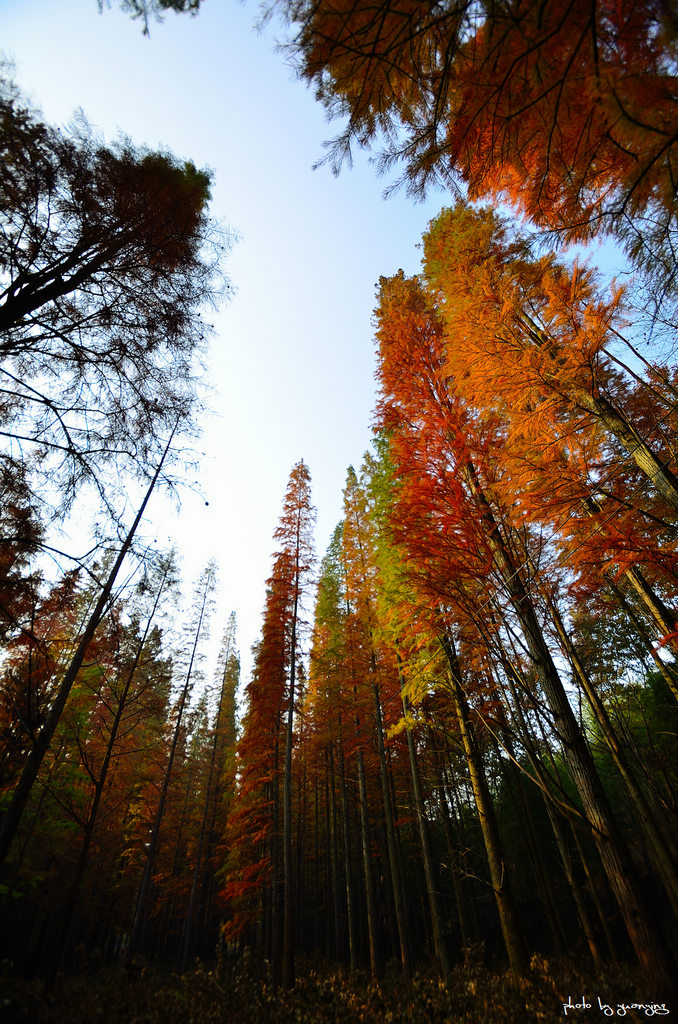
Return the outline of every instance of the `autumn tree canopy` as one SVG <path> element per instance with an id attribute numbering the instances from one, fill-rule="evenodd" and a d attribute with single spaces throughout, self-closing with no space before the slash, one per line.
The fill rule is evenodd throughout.
<path id="1" fill-rule="evenodd" d="M 676 86 L 676 29 L 670 5 L 660 0 L 614 3 L 559 0 L 542 5 L 516 0 L 480 4 L 462 0 L 434 4 L 407 0 L 366 5 L 340 0 L 280 0 L 275 6 L 290 26 L 286 53 L 333 118 L 344 119 L 344 128 L 329 146 L 327 159 L 335 170 L 350 157 L 352 145 L 382 146 L 381 169 L 403 164 L 406 188 L 418 195 L 437 181 L 456 191 L 463 185 L 472 199 L 490 196 L 508 201 L 539 225 L 572 240 L 584 240 L 601 231 L 620 235 L 629 254 L 666 289 L 672 290 L 678 148 L 678 90 Z"/>

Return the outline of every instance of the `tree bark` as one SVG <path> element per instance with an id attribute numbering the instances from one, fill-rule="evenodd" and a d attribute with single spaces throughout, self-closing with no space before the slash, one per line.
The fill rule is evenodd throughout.
<path id="1" fill-rule="evenodd" d="M 678 511 L 678 477 L 669 469 L 667 460 L 659 459 L 622 410 L 602 393 L 595 394 L 578 385 L 574 385 L 570 392 L 572 398 L 578 405 L 601 421 L 612 436 L 619 442 L 643 473 L 652 483 L 666 501 Z M 522 317 L 523 327 L 533 341 L 540 347 L 548 350 L 556 361 L 558 344 L 524 311 Z M 554 380 L 556 387 L 558 382 Z"/>
<path id="2" fill-rule="evenodd" d="M 384 824 L 386 835 L 398 934 L 401 966 L 403 977 L 408 980 L 411 972 L 407 936 L 403 887 L 395 833 L 394 820 L 384 745 L 381 703 L 378 685 L 375 680 L 373 687 L 376 729 L 382 793 L 384 808 Z M 376 671 L 374 655 L 372 653 L 372 671 Z"/>
<path id="3" fill-rule="evenodd" d="M 663 883 L 674 913 L 678 918 L 678 870 L 665 838 L 658 825 L 643 791 L 634 775 L 624 749 L 610 719 L 606 708 L 589 677 L 569 636 L 566 631 L 558 610 L 553 602 L 549 602 L 550 611 L 565 653 L 574 670 L 575 677 L 583 690 L 613 761 L 622 778 L 636 813 L 638 821 L 646 839 L 655 868 Z"/>
<path id="4" fill-rule="evenodd" d="M 555 735 L 560 744 L 589 822 L 611 887 L 621 912 L 638 959 L 649 982 L 662 997 L 671 994 L 674 988 L 672 959 L 665 941 L 644 902 L 630 855 L 616 823 L 585 739 L 577 722 L 537 620 L 532 603 L 525 589 L 519 572 L 503 539 L 487 498 L 483 492 L 474 468 L 470 462 L 464 467 L 463 476 L 478 505 L 490 549 L 522 628 L 529 651 L 551 710 Z"/>
<path id="5" fill-rule="evenodd" d="M 135 913 L 130 935 L 127 957 L 131 958 L 136 950 L 145 922 L 146 911 L 152 876 L 170 781 L 180 733 L 184 710 L 188 698 L 193 667 L 207 603 L 209 579 L 206 579 L 201 608 L 186 676 L 182 690 L 167 765 L 165 770 L 159 803 L 156 812 L 143 874 L 136 905 Z"/>
<path id="6" fill-rule="evenodd" d="M 476 741 L 461 680 L 461 675 L 456 650 L 451 637 L 445 635 L 440 641 L 448 661 L 452 697 L 466 759 L 486 852 L 500 923 L 511 970 L 516 978 L 525 977 L 528 970 L 528 957 L 515 906 L 510 880 L 506 871 L 498 826 L 481 756 Z"/>
<path id="7" fill-rule="evenodd" d="M 355 971 L 358 966 L 358 938 L 352 875 L 351 868 L 351 832 L 344 755 L 341 714 L 339 714 L 339 727 L 340 733 L 338 750 L 340 778 L 340 802 L 342 818 L 342 829 L 344 864 L 346 887 L 346 896 L 349 944 L 349 954 L 351 970 Z"/>
<path id="8" fill-rule="evenodd" d="M 422 852 L 427 893 L 435 951 L 442 977 L 446 980 L 449 978 L 451 967 L 444 933 L 442 909 L 439 894 L 439 884 L 433 858 L 428 821 L 426 817 L 418 764 L 412 731 L 408 726 L 406 730 L 407 736 L 408 754 L 417 821 Z M 399 667 L 401 690 L 404 714 L 407 715 L 407 703 L 404 691 L 404 681 Z"/>
<path id="9" fill-rule="evenodd" d="M 363 754 L 362 747 L 358 744 L 356 752 L 358 775 L 360 816 L 361 824 L 361 840 L 365 886 L 370 964 L 372 978 L 375 982 L 381 977 L 382 969 L 381 952 L 377 929 L 376 905 L 369 836 L 369 824 L 367 794 Z M 359 722 L 356 715 L 356 735 L 359 735 Z"/>

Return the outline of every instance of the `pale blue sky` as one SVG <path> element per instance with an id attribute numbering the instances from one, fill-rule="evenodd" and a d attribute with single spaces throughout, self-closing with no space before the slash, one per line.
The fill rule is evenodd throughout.
<path id="1" fill-rule="evenodd" d="M 291 466 L 302 457 L 310 468 L 318 514 L 317 544 L 320 557 L 341 514 L 341 493 L 348 464 L 359 464 L 367 446 L 374 391 L 371 315 L 378 276 L 419 270 L 418 240 L 445 197 L 418 206 L 402 195 L 383 201 L 384 184 L 362 156 L 337 179 L 327 169 L 311 170 L 332 130 L 309 90 L 293 76 L 273 46 L 279 25 L 260 35 L 253 30 L 259 7 L 230 0 L 206 0 L 197 18 L 170 15 L 144 39 L 140 26 L 115 8 L 98 14 L 96 0 L 0 0 L 1 49 L 17 63 L 17 82 L 53 123 L 66 124 L 78 106 L 110 142 L 120 130 L 137 143 L 170 148 L 177 156 L 213 169 L 215 177 L 213 212 L 241 236 L 227 263 L 236 296 L 217 316 L 209 370 L 214 413 L 205 424 L 201 481 L 210 506 L 186 492 L 180 516 L 156 517 L 160 544 L 172 537 L 183 552 L 187 589 L 209 556 L 218 559 L 221 583 L 216 634 L 232 608 L 237 612 L 242 661 L 249 666 L 249 648 L 258 635 L 275 528 Z"/>

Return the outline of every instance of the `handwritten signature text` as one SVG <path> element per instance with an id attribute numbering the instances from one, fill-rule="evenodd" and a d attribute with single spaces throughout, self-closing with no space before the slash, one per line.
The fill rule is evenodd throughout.
<path id="1" fill-rule="evenodd" d="M 571 1011 L 585 1011 L 598 1009 L 602 1014 L 608 1017 L 614 1016 L 623 1017 L 632 1009 L 643 1013 L 648 1017 L 666 1015 L 671 1012 L 664 1003 L 623 1003 L 610 1004 L 602 1001 L 600 997 L 596 997 L 597 1005 L 582 995 L 578 1001 L 573 1001 L 571 996 L 568 996 L 568 1001 L 562 1004 L 565 1017 Z"/>

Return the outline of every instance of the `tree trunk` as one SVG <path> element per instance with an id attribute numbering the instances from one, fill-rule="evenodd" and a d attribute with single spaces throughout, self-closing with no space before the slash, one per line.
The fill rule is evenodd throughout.
<path id="1" fill-rule="evenodd" d="M 358 744 L 356 751 L 356 755 L 358 774 L 360 817 L 361 823 L 361 841 L 365 884 L 370 964 L 372 978 L 375 982 L 381 977 L 382 969 L 381 952 L 377 929 L 376 908 L 373 873 L 370 848 L 368 806 L 364 764 L 362 747 Z M 359 721 L 356 715 L 356 736 L 359 735 Z"/>
<path id="2" fill-rule="evenodd" d="M 564 873 L 574 900 L 578 918 L 596 969 L 602 969 L 603 961 L 580 886 L 576 878 L 564 829 L 559 816 L 558 808 L 551 797 L 548 776 L 538 755 L 532 734 L 525 719 L 513 678 L 512 673 L 508 671 L 507 676 L 513 700 L 513 711 L 520 728 L 521 739 L 540 786 L 544 804 L 555 839 Z"/>
<path id="3" fill-rule="evenodd" d="M 346 896 L 349 944 L 349 953 L 351 972 L 357 971 L 358 963 L 358 941 L 357 924 L 355 916 L 355 900 L 351 867 L 351 830 L 344 757 L 341 714 L 339 714 L 339 728 L 340 732 L 339 741 L 340 799 L 342 821 L 342 831 L 344 864 L 346 887 Z"/>
<path id="4" fill-rule="evenodd" d="M 662 998 L 673 991 L 673 971 L 672 960 L 664 939 L 643 900 L 632 862 L 625 843 L 619 831 L 595 767 L 589 748 L 579 727 L 537 621 L 533 606 L 509 551 L 505 545 L 497 523 L 471 463 L 467 463 L 463 475 L 478 505 L 485 528 L 487 540 L 522 628 L 529 651 L 553 716 L 553 726 L 592 829 L 609 882 L 623 917 L 638 959 L 649 981 Z"/>
<path id="5" fill-rule="evenodd" d="M 673 696 L 678 702 L 678 686 L 675 675 L 667 666 L 659 656 L 645 625 L 613 578 L 611 573 L 604 573 L 604 577 L 610 589 L 615 595 L 624 611 L 635 627 L 659 672 Z M 675 647 L 675 642 L 671 645 Z"/>
<path id="6" fill-rule="evenodd" d="M 580 405 L 599 418 L 608 430 L 619 442 L 636 464 L 652 483 L 666 501 L 678 510 L 678 479 L 668 467 L 668 463 L 657 456 L 633 426 L 622 411 L 616 408 L 611 401 L 602 395 L 595 396 L 583 390 L 577 390 L 576 398 Z"/>
<path id="7" fill-rule="evenodd" d="M 121 694 L 119 698 L 104 757 L 96 782 L 74 875 L 57 931 L 57 943 L 48 980 L 53 980 L 62 963 L 64 955 L 69 948 L 69 933 L 78 903 L 80 888 L 87 866 L 92 838 L 96 827 L 99 808 L 115 744 L 132 683 L 158 607 L 169 572 L 169 566 L 161 579 L 152 609 L 147 620 L 143 635 L 138 645 Z"/>
<path id="8" fill-rule="evenodd" d="M 408 727 L 406 731 L 410 769 L 416 814 L 423 860 L 427 893 L 435 951 L 442 977 L 447 980 L 450 974 L 450 962 L 444 933 L 442 909 L 439 894 L 439 884 L 433 858 L 428 821 L 426 817 L 418 764 L 412 730 Z M 403 711 L 407 715 L 407 703 L 404 691 L 404 679 L 400 676 Z"/>
<path id="9" fill-rule="evenodd" d="M 332 898 L 334 922 L 335 956 L 338 961 L 345 960 L 345 947 L 343 922 L 341 910 L 341 894 L 338 841 L 338 820 L 336 802 L 334 759 L 334 746 L 331 741 L 327 749 L 327 757 L 329 772 L 329 806 L 328 810 L 331 845 Z M 348 862 L 345 869 L 348 870 Z"/>
<path id="10" fill-rule="evenodd" d="M 591 681 L 571 640 L 566 631 L 558 610 L 553 602 L 549 602 L 550 611 L 565 653 L 573 668 L 576 679 L 583 690 L 613 761 L 623 780 L 649 848 L 654 865 L 662 881 L 676 916 L 678 917 L 678 871 L 664 836 L 657 823 L 647 800 L 633 773 L 624 749 L 617 735 L 604 704 Z"/>
<path id="11" fill-rule="evenodd" d="M 572 398 L 578 405 L 598 418 L 626 451 L 643 473 L 653 484 L 665 500 L 678 510 L 678 479 L 668 467 L 668 461 L 660 459 L 652 450 L 621 409 L 601 393 L 595 393 L 575 384 L 571 391 Z M 547 347 L 555 355 L 557 344 L 525 311 L 522 316 L 523 326 L 533 341 L 541 347 Z"/>
<path id="12" fill-rule="evenodd" d="M 283 877 L 284 899 L 283 930 L 282 984 L 285 990 L 291 989 L 294 985 L 295 904 L 292 835 L 292 756 L 296 666 L 296 643 L 298 592 L 298 587 L 295 591 L 292 626 L 290 661 L 289 703 L 287 717 L 285 750 L 283 776 Z"/>
<path id="13" fill-rule="evenodd" d="M 182 689 L 173 736 L 159 801 L 147 854 L 142 880 L 138 896 L 134 918 L 131 930 L 128 951 L 128 960 L 134 954 L 145 923 L 147 904 L 167 796 L 185 708 L 189 693 L 193 667 L 208 598 L 209 579 L 206 579 L 201 608 L 184 685 Z"/>
<path id="14" fill-rule="evenodd" d="M 397 844 L 384 745 L 381 705 L 378 685 L 375 680 L 373 687 L 375 717 L 382 793 L 384 808 L 384 824 L 386 835 L 398 934 L 402 975 L 407 980 L 410 976 L 410 968 L 402 877 L 398 855 Z M 376 671 L 374 655 L 372 655 L 372 672 Z"/>
<path id="15" fill-rule="evenodd" d="M 87 650 L 107 606 L 119 571 L 129 550 L 169 451 L 176 429 L 175 425 L 132 525 L 128 532 L 100 594 L 75 653 L 59 687 L 57 694 L 41 730 L 35 739 L 18 783 L 14 791 L 0 828 L 0 865 L 4 863 L 15 835 L 43 759 L 59 722 L 75 679 L 81 667 Z"/>
<path id="16" fill-rule="evenodd" d="M 528 957 L 515 906 L 509 877 L 506 873 L 498 826 L 481 756 L 477 746 L 465 696 L 461 682 L 461 676 L 456 651 L 451 637 L 445 636 L 440 640 L 448 661 L 452 697 L 466 759 L 487 856 L 488 864 L 503 936 L 511 970 L 516 978 L 525 977 L 528 969 Z"/>

